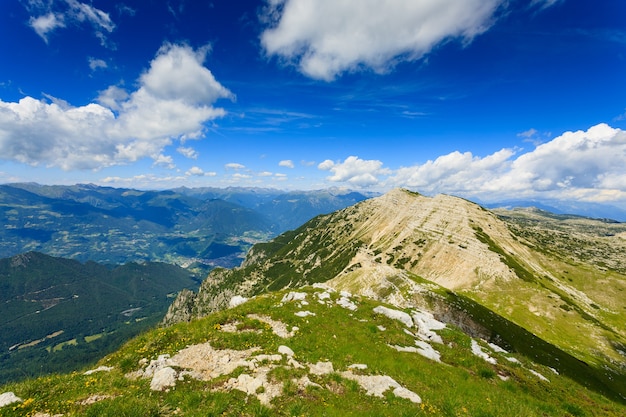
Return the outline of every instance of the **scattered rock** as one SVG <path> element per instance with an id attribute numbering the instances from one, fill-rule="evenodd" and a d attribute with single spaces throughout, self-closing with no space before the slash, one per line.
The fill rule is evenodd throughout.
<path id="1" fill-rule="evenodd" d="M 97 372 L 110 372 L 113 368 L 114 367 L 102 366 L 98 367 L 98 368 L 86 371 L 83 375 L 90 375 Z"/>
<path id="2" fill-rule="evenodd" d="M 334 372 L 333 364 L 330 362 L 321 362 L 321 361 L 314 364 L 309 364 L 309 369 L 311 374 L 316 375 L 324 375 L 329 374 Z"/>
<path id="3" fill-rule="evenodd" d="M 267 375 L 271 369 L 268 367 L 264 367 L 256 370 L 254 375 L 242 374 L 236 378 L 232 378 L 226 383 L 225 387 L 230 390 L 235 389 L 239 390 L 247 394 L 256 396 L 262 404 L 269 406 L 272 399 L 278 396 L 282 393 L 283 386 L 282 383 L 275 383 L 268 381 Z"/>
<path id="4" fill-rule="evenodd" d="M 507 351 L 501 347 L 493 343 L 488 343 L 488 346 L 496 353 L 508 353 L 508 351 Z"/>
<path id="5" fill-rule="evenodd" d="M 471 341 L 471 350 L 473 354 L 483 359 L 489 363 L 494 364 L 494 366 L 497 362 L 496 359 L 492 357 L 482 350 L 482 349 L 478 343 L 473 339 Z"/>
<path id="6" fill-rule="evenodd" d="M 246 317 L 257 320 L 270 325 L 272 329 L 273 333 L 282 338 L 288 338 L 293 337 L 298 328 L 294 327 L 290 333 L 287 329 L 287 326 L 283 323 L 279 321 L 273 320 L 271 317 L 254 314 L 250 314 Z"/>
<path id="7" fill-rule="evenodd" d="M 190 375 L 196 379 L 207 380 L 223 375 L 228 375 L 238 367 L 254 368 L 254 365 L 248 360 L 253 353 L 259 350 L 259 348 L 253 348 L 241 351 L 228 349 L 220 350 L 215 349 L 208 343 L 189 346 L 180 351 L 166 363 L 169 365 L 184 369 L 192 370 Z M 283 358 L 279 354 L 280 360 Z"/>
<path id="8" fill-rule="evenodd" d="M 385 392 L 389 389 L 394 389 L 393 393 L 398 397 L 408 399 L 415 403 L 421 403 L 422 401 L 418 395 L 411 391 L 403 387 L 392 378 L 385 375 L 358 375 L 354 374 L 350 371 L 341 372 L 342 377 L 356 381 L 364 389 L 368 395 L 379 397 L 383 397 Z"/>
<path id="9" fill-rule="evenodd" d="M 325 291 L 321 293 L 316 293 L 318 300 L 321 304 L 326 304 L 325 301 L 326 300 L 330 300 L 331 298 L 331 296 L 329 292 L 327 291 Z"/>
<path id="10" fill-rule="evenodd" d="M 298 379 L 293 379 L 292 382 L 293 382 L 297 385 L 299 389 L 304 389 L 307 387 L 312 386 L 318 388 L 323 388 L 322 386 L 318 384 L 311 381 L 307 375 L 304 376 Z"/>
<path id="11" fill-rule="evenodd" d="M 352 301 L 348 298 L 343 296 L 335 303 L 338 305 L 349 310 L 353 311 L 357 310 L 357 305 Z"/>
<path id="12" fill-rule="evenodd" d="M 427 358 L 437 362 L 441 362 L 440 356 L 441 357 L 440 353 L 436 350 L 428 343 L 424 341 L 420 340 L 415 340 L 416 347 L 418 345 L 417 353 Z"/>
<path id="13" fill-rule="evenodd" d="M 284 303 L 292 301 L 305 301 L 307 296 L 307 293 L 303 292 L 290 292 L 284 296 L 283 297 L 280 303 Z"/>
<path id="14" fill-rule="evenodd" d="M 549 379 L 544 376 L 538 372 L 533 370 L 529 369 L 529 372 L 536 376 L 541 380 L 546 382 L 550 382 Z"/>
<path id="15" fill-rule="evenodd" d="M 297 315 L 296 316 L 304 318 L 304 317 L 311 316 L 315 316 L 316 314 L 309 311 L 299 311 L 293 314 Z"/>
<path id="16" fill-rule="evenodd" d="M 290 358 L 294 356 L 294 353 L 292 349 L 286 346 L 282 345 L 278 347 L 278 352 L 281 354 L 285 355 Z"/>
<path id="17" fill-rule="evenodd" d="M 150 389 L 154 391 L 163 391 L 171 387 L 175 386 L 177 378 L 177 372 L 173 368 L 169 367 L 164 367 L 155 372 L 150 384 Z"/>
<path id="18" fill-rule="evenodd" d="M 421 339 L 441 344 L 443 344 L 443 339 L 433 330 L 440 330 L 445 328 L 446 324 L 435 319 L 431 313 L 422 311 L 412 311 L 412 318 L 418 329 L 418 335 Z"/>
<path id="19" fill-rule="evenodd" d="M 22 399 L 18 397 L 12 392 L 7 392 L 0 394 L 0 407 L 3 407 L 10 404 L 18 402 L 22 402 Z"/>
<path id="20" fill-rule="evenodd" d="M 352 364 L 348 366 L 348 369 L 353 369 L 364 370 L 368 368 L 369 367 L 365 364 Z"/>
<path id="21" fill-rule="evenodd" d="M 377 314 L 381 314 L 391 319 L 398 320 L 402 322 L 406 327 L 411 328 L 415 325 L 410 315 L 404 312 L 397 310 L 392 309 L 382 306 L 378 306 L 372 310 Z"/>
<path id="22" fill-rule="evenodd" d="M 401 387 L 398 387 L 393 390 L 393 394 L 397 397 L 407 399 L 414 403 L 421 403 L 422 401 L 420 397 L 415 393 L 405 388 L 400 386 Z"/>
<path id="23" fill-rule="evenodd" d="M 232 308 L 233 308 L 242 304 L 248 301 L 250 299 L 237 295 L 233 297 L 232 297 L 229 302 L 229 307 Z"/>
<path id="24" fill-rule="evenodd" d="M 418 349 L 416 347 L 410 346 L 388 345 L 397 351 L 402 352 L 418 353 Z"/>
<path id="25" fill-rule="evenodd" d="M 146 367 L 141 376 L 145 378 L 150 378 L 154 376 L 156 372 L 163 368 L 167 367 L 171 365 L 170 356 L 168 353 L 163 355 L 159 355 L 156 360 L 151 360 L 148 366 Z"/>
<path id="26" fill-rule="evenodd" d="M 83 400 L 77 402 L 77 404 L 82 405 L 91 405 L 97 402 L 102 401 L 108 399 L 114 398 L 114 396 L 110 395 L 105 395 L 95 394 Z"/>

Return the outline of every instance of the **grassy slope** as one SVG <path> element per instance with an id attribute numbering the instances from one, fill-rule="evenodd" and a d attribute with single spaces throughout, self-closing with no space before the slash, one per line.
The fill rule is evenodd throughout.
<path id="1" fill-rule="evenodd" d="M 353 298 L 359 309 L 353 312 L 335 305 L 321 305 L 314 295 L 322 290 L 307 288 L 309 305 L 299 306 L 296 302 L 280 303 L 285 292 L 265 294 L 236 308 L 223 311 L 192 322 L 154 330 L 134 339 L 118 352 L 102 360 L 99 365 L 113 366 L 113 370 L 87 376 L 80 373 L 46 377 L 0 388 L 0 392 L 12 391 L 26 401 L 0 409 L 0 416 L 21 416 L 40 412 L 90 416 L 103 415 L 138 416 L 174 415 L 195 416 L 229 415 L 237 416 L 302 415 L 354 416 L 373 415 L 403 416 L 424 415 L 459 416 L 620 416 L 626 413 L 625 408 L 518 354 L 490 354 L 498 360 L 494 366 L 470 352 L 471 338 L 451 326 L 438 332 L 444 339 L 445 345 L 433 344 L 441 352 L 443 364 L 436 363 L 415 353 L 397 352 L 387 345 L 411 346 L 413 342 L 401 323 L 372 312 L 379 303 L 366 298 Z M 282 395 L 274 399 L 270 408 L 261 405 L 257 399 L 238 391 L 221 393 L 220 389 L 228 378 L 247 371 L 239 368 L 231 375 L 204 382 L 187 379 L 168 392 L 150 392 L 148 380 L 129 380 L 123 374 L 137 369 L 141 358 L 154 359 L 162 353 L 174 354 L 185 346 L 208 341 L 217 349 L 243 349 L 254 346 L 260 347 L 262 353 L 274 354 L 282 343 L 292 348 L 299 363 L 332 362 L 336 371 L 342 371 L 354 363 L 368 364 L 368 369 L 362 372 L 369 375 L 389 375 L 402 385 L 418 394 L 424 402 L 417 405 L 388 393 L 382 398 L 368 396 L 355 382 L 344 379 L 337 373 L 320 376 L 308 375 L 323 388 L 309 387 L 301 391 L 289 380 L 307 373 L 287 366 L 285 360 L 270 374 L 273 380 L 285 382 Z M 267 326 L 246 316 L 251 313 L 264 314 L 300 329 L 292 339 L 281 339 Z M 260 330 L 257 334 L 252 332 L 227 333 L 221 330 L 225 324 L 236 322 L 241 327 Z M 90 405 L 79 403 L 95 394 L 112 396 Z M 305 318 L 296 317 L 294 312 L 307 309 L 317 315 Z M 510 363 L 503 356 L 516 357 L 522 364 Z M 547 377 L 551 382 L 541 381 L 530 369 Z M 502 381 L 497 375 L 509 376 L 508 381 Z M 339 296 L 335 293 L 331 296 L 335 302 Z"/>

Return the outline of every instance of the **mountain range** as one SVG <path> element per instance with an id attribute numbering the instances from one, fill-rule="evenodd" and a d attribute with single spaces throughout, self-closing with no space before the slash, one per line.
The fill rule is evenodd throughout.
<path id="1" fill-rule="evenodd" d="M 334 415 L 619 416 L 626 414 L 626 231 L 626 224 L 614 221 L 551 213 L 537 208 L 487 209 L 467 200 L 447 195 L 428 197 L 399 188 L 379 197 L 365 199 L 328 214 L 318 215 L 297 228 L 250 247 L 242 264 L 234 268 L 213 268 L 197 290 L 183 289 L 171 304 L 160 326 L 140 335 L 84 372 L 50 376 L 0 387 L 8 405 L 0 409 L 8 415 L 36 414 L 43 415 Z M 250 207 L 262 207 L 264 197 L 224 192 L 220 200 L 245 199 Z M 179 190 L 173 193 L 200 200 L 210 197 L 212 190 Z"/>
<path id="2" fill-rule="evenodd" d="M 259 189 L 186 189 L 159 191 L 145 191 L 105 187 L 86 184 L 70 186 L 49 186 L 28 183 L 0 185 L 0 220 L 4 227 L 0 228 L 0 257 L 8 257 L 29 251 L 38 251 L 54 256 L 75 259 L 84 262 L 90 260 L 99 262 L 120 264 L 132 261 L 160 261 L 178 264 L 185 267 L 196 266 L 199 271 L 207 271 L 216 266 L 236 267 L 242 260 L 246 251 L 253 243 L 264 241 L 317 215 L 332 212 L 368 198 L 364 194 L 335 190 L 300 192 L 287 192 Z"/>

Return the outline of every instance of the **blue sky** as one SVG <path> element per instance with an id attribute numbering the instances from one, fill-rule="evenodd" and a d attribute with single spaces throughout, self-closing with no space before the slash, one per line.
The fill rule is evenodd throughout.
<path id="1" fill-rule="evenodd" d="M 0 7 L 0 182 L 33 181 L 46 184 L 94 183 L 107 186 L 158 189 L 180 186 L 256 186 L 289 189 L 347 188 L 382 191 L 401 186 L 428 194 L 443 192 L 488 201 L 516 198 L 549 198 L 609 203 L 626 209 L 626 3 L 621 0 L 389 0 L 216 0 L 212 1 L 134 0 L 5 0 Z"/>

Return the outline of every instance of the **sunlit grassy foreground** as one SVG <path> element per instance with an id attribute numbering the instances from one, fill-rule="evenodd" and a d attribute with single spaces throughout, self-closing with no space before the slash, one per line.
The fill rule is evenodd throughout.
<path id="1" fill-rule="evenodd" d="M 626 406 L 615 403 L 544 366 L 535 364 L 520 354 L 503 352 L 481 340 L 474 340 L 451 325 L 436 331 L 444 343 L 426 342 L 418 337 L 419 329 L 375 311 L 379 303 L 363 297 L 347 296 L 322 288 L 307 287 L 297 290 L 299 296 L 289 300 L 289 291 L 284 291 L 260 296 L 241 305 L 192 322 L 153 330 L 134 339 L 117 352 L 101 360 L 98 366 L 112 368 L 85 375 L 83 371 L 65 375 L 55 375 L 1 387 L 0 393 L 12 391 L 23 400 L 0 408 L 0 416 L 169 416 L 271 416 L 275 415 L 376 416 L 622 416 L 626 415 Z M 281 355 L 258 360 L 257 369 L 269 369 L 266 382 L 249 394 L 232 387 L 237 377 L 256 374 L 252 367 L 239 366 L 228 374 L 210 378 L 211 370 L 205 369 L 205 378 L 184 374 L 185 369 L 174 367 L 179 376 L 174 386 L 158 391 L 150 390 L 151 378 L 130 378 L 129 374 L 146 368 L 148 362 L 165 353 L 173 357 L 184 348 L 208 342 L 215 351 L 229 349 L 240 351 L 257 348 L 252 355 Z M 422 402 L 400 397 L 390 388 L 380 396 L 368 394 L 367 389 L 357 380 L 357 376 L 388 376 L 405 390 L 417 395 Z M 416 352 L 425 342 L 440 355 L 441 363 Z M 316 372 L 315 365 L 332 363 L 332 372 Z M 282 324 L 289 335 L 279 334 L 268 320 Z M 262 402 L 275 387 L 279 387 L 278 393 L 270 401 Z M 281 345 L 294 351 L 294 356 L 278 353 Z"/>

